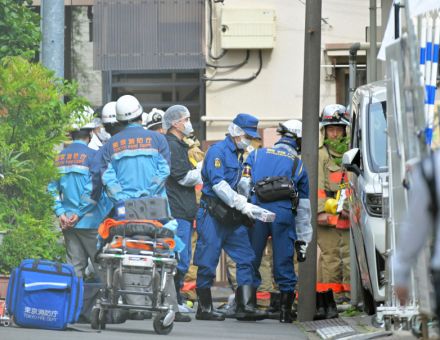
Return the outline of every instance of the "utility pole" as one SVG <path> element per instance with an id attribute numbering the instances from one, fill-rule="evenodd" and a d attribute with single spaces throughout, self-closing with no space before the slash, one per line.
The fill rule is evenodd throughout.
<path id="1" fill-rule="evenodd" d="M 41 61 L 44 66 L 54 71 L 57 77 L 64 78 L 64 29 L 65 23 L 64 0 L 42 0 L 41 3 L 42 31 L 42 38 Z"/>
<path id="2" fill-rule="evenodd" d="M 319 144 L 320 81 L 321 41 L 321 22 L 322 0 L 306 0 L 305 38 L 304 51 L 303 105 L 302 117 L 303 123 L 303 129 L 302 158 L 308 170 L 310 189 L 311 215 L 311 220 L 313 228 L 313 238 L 308 248 L 306 261 L 299 264 L 299 290 L 298 317 L 299 321 L 312 321 L 314 316 L 316 307 L 316 283 L 317 261 L 316 221 L 317 203 L 318 152 Z"/>
<path id="3" fill-rule="evenodd" d="M 377 0 L 370 0 L 370 27 L 369 31 L 370 35 L 370 43 L 369 58 L 367 68 L 367 78 L 368 78 L 367 82 L 369 83 L 377 80 Z"/>

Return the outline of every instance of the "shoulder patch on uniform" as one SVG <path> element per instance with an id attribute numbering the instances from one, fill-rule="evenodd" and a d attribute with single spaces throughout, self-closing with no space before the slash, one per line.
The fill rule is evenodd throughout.
<path id="1" fill-rule="evenodd" d="M 220 158 L 215 158 L 214 163 L 215 168 L 220 168 L 222 166 Z"/>

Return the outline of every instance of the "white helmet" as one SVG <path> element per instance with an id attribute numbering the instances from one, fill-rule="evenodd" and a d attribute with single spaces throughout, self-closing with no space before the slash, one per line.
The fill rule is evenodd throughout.
<path id="1" fill-rule="evenodd" d="M 297 139 L 295 138 L 302 138 L 302 123 L 300 120 L 292 119 L 294 120 L 289 120 L 285 122 L 281 123 L 279 123 L 279 126 L 277 130 L 281 135 L 287 135 L 285 136 Z"/>
<path id="2" fill-rule="evenodd" d="M 143 109 L 138 100 L 138 99 L 131 95 L 124 95 L 117 100 L 116 105 L 116 119 L 119 121 L 129 121 L 137 118 L 141 116 L 143 112 Z"/>
<path id="3" fill-rule="evenodd" d="M 103 125 L 104 124 L 113 124 L 117 122 L 116 115 L 116 101 L 111 101 L 104 105 L 102 109 L 101 117 Z"/>
<path id="4" fill-rule="evenodd" d="M 153 107 L 152 111 L 147 114 L 146 120 L 146 124 L 145 124 L 147 129 L 150 129 L 159 125 L 162 126 L 162 122 L 165 112 L 161 110 L 154 108 Z"/>
<path id="5" fill-rule="evenodd" d="M 350 120 L 349 113 L 346 107 L 342 105 L 338 104 L 331 104 L 326 106 L 325 107 L 320 116 L 320 126 L 323 127 L 330 125 L 335 125 L 350 126 Z"/>
<path id="6" fill-rule="evenodd" d="M 92 108 L 88 106 L 85 106 L 83 111 L 80 113 L 75 113 L 74 117 L 74 121 L 72 125 L 72 130 L 77 131 L 84 129 L 93 129 L 97 127 L 94 115 L 94 112 Z"/>

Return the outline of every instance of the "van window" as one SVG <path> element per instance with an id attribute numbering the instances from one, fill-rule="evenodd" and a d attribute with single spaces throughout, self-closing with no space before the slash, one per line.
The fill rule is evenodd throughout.
<path id="1" fill-rule="evenodd" d="M 383 172 L 387 171 L 387 143 L 386 126 L 387 128 L 386 119 L 386 103 L 384 100 L 383 102 L 373 103 L 369 105 L 368 124 L 368 143 L 367 141 L 368 146 L 369 162 L 372 172 Z"/>

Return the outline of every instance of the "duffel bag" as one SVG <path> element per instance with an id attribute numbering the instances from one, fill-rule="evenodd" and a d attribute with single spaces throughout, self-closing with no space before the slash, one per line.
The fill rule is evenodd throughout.
<path id="1" fill-rule="evenodd" d="M 75 275 L 74 269 L 72 265 L 45 260 L 26 259 L 21 262 L 20 266 L 14 269 L 9 280 L 6 302 L 8 313 L 13 316 L 14 322 L 18 325 L 24 327 L 61 330 L 66 329 L 67 325 L 75 323 L 78 319 L 82 308 L 83 300 L 83 280 Z"/>

